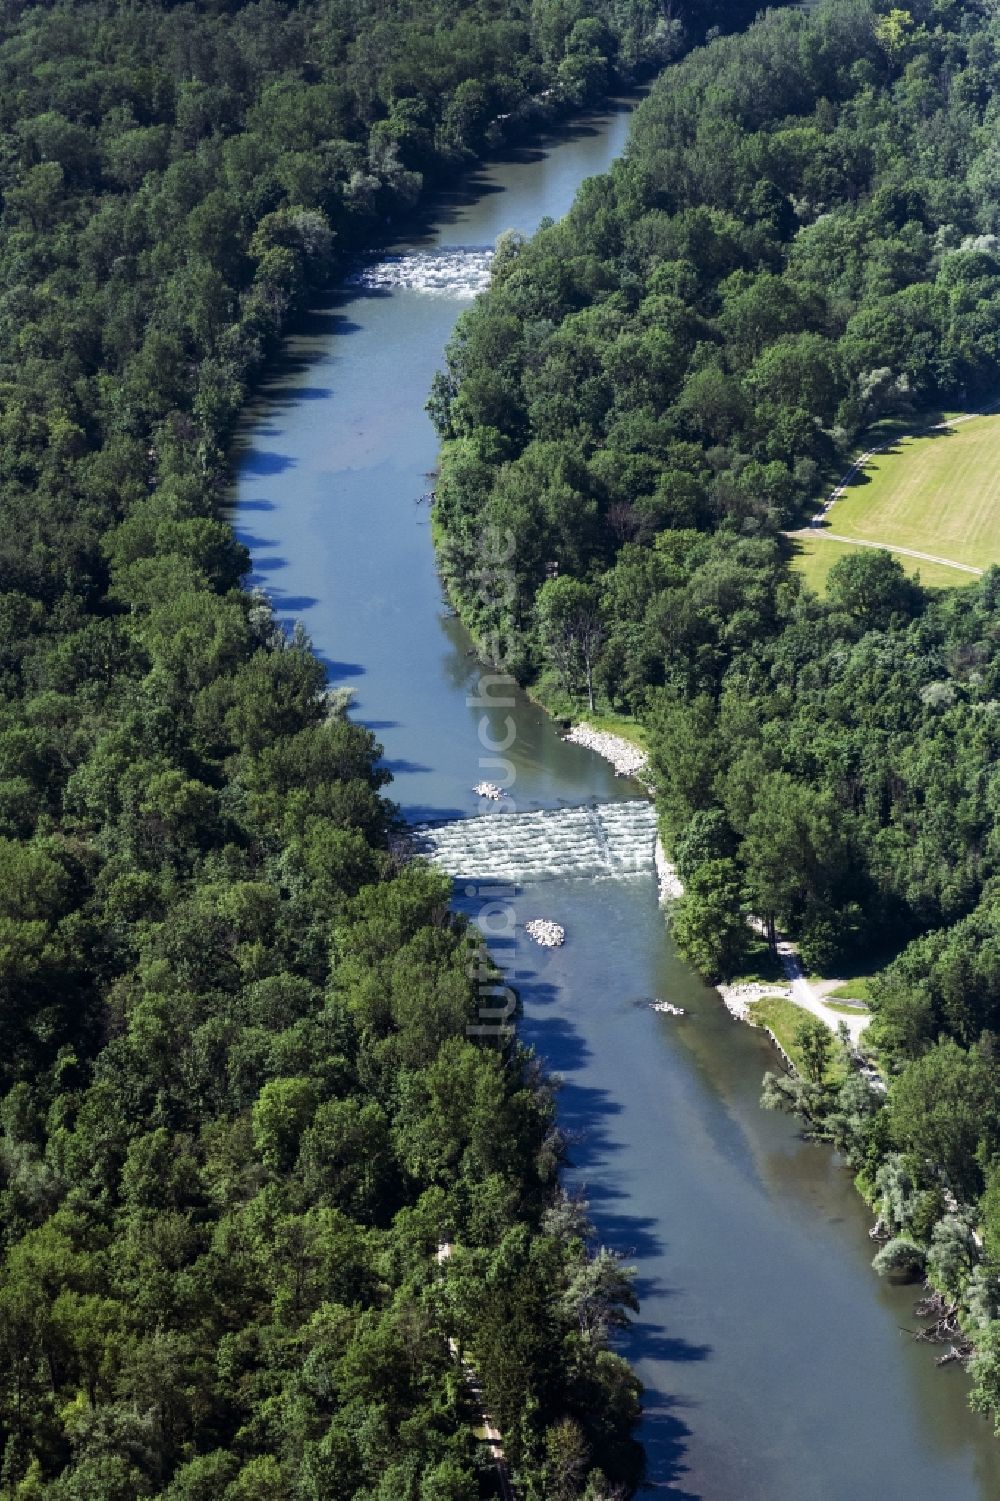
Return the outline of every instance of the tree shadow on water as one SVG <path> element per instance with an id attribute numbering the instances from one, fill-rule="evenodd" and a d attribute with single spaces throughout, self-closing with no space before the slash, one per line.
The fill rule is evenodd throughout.
<path id="1" fill-rule="evenodd" d="M 278 555 L 262 555 L 255 550 L 251 549 L 253 566 L 250 578 L 251 585 L 263 584 L 269 574 L 277 572 L 288 566 L 288 560 Z"/>
<path id="2" fill-rule="evenodd" d="M 646 1386 L 642 1398 L 642 1420 L 638 1435 L 645 1454 L 645 1477 L 640 1494 L 652 1494 L 675 1501 L 703 1501 L 702 1492 L 687 1488 L 682 1481 L 688 1467 L 685 1458 L 692 1430 L 680 1415 L 687 1405 L 682 1399 L 672 1397 Z"/>
<path id="3" fill-rule="evenodd" d="M 292 617 L 296 617 L 300 614 L 316 606 L 319 601 L 313 596 L 284 594 L 280 591 L 274 591 L 272 595 L 272 603 L 277 617 L 283 622 Z"/>
<path id="4" fill-rule="evenodd" d="M 437 824 L 455 821 L 468 816 L 467 810 L 463 808 L 442 806 L 429 804 L 403 803 L 400 809 L 407 823 L 412 825 Z M 460 910 L 464 910 L 461 897 L 464 887 L 470 883 L 460 879 L 453 883 L 453 902 Z M 371 722 L 363 721 L 369 729 L 375 727 Z"/>
<path id="5" fill-rule="evenodd" d="M 640 1304 L 639 1315 L 616 1343 L 621 1354 L 639 1370 L 644 1383 L 641 1425 L 637 1435 L 646 1454 L 646 1477 L 641 1491 L 675 1501 L 702 1501 L 701 1493 L 684 1486 L 690 1430 L 682 1415 L 686 1400 L 670 1394 L 669 1367 L 708 1360 L 713 1352 L 710 1345 L 688 1341 L 657 1320 L 658 1305 L 672 1295 L 659 1273 L 666 1251 L 662 1225 L 654 1217 L 635 1214 L 631 1197 L 618 1184 L 615 1162 L 627 1145 L 613 1135 L 613 1123 L 624 1107 L 610 1092 L 586 1082 L 586 1070 L 594 1051 L 570 1019 L 537 1011 L 540 1003 L 558 997 L 558 990 L 531 971 L 521 976 L 521 988 L 532 1009 L 521 1024 L 522 1039 L 533 1045 L 557 1083 L 558 1122 L 568 1138 L 569 1178 L 585 1196 L 598 1241 L 637 1263 L 636 1294 Z"/>
<path id="6" fill-rule="evenodd" d="M 293 406 L 301 402 L 325 401 L 333 397 L 334 393 L 332 387 L 286 384 L 265 388 L 265 395 L 269 403 Z"/>
<path id="7" fill-rule="evenodd" d="M 327 386 L 305 385 L 298 385 L 290 388 L 288 392 L 289 399 L 296 402 L 301 401 L 314 402 L 330 400 L 335 394 L 333 388 Z"/>
<path id="8" fill-rule="evenodd" d="M 261 536 L 243 526 L 237 526 L 236 531 L 238 541 L 253 553 L 278 546 L 277 539 Z"/>
<path id="9" fill-rule="evenodd" d="M 421 247 L 435 248 L 439 243 L 439 234 L 442 226 L 452 224 L 459 220 L 463 211 L 474 206 L 485 197 L 501 194 L 506 191 L 506 187 L 478 174 L 469 178 L 453 188 L 441 188 L 430 202 L 426 213 L 417 219 L 411 232 L 407 237 L 409 243 Z"/>
<path id="10" fill-rule="evenodd" d="M 336 660 L 318 651 L 314 648 L 314 654 L 321 663 L 326 671 L 328 679 L 334 681 L 348 677 L 357 677 L 366 674 L 366 668 L 360 664 Z"/>
<path id="11" fill-rule="evenodd" d="M 618 1350 L 638 1372 L 643 1382 L 641 1427 L 637 1433 L 645 1453 L 645 1490 L 671 1497 L 676 1501 L 699 1501 L 700 1494 L 683 1486 L 691 1429 L 679 1414 L 693 1405 L 689 1400 L 671 1394 L 668 1367 L 705 1361 L 714 1354 L 710 1345 L 691 1342 L 671 1333 L 668 1327 L 654 1321 L 650 1313 L 643 1313 L 655 1296 L 669 1296 L 669 1290 L 657 1285 L 656 1280 L 639 1276 L 634 1284 L 641 1311 L 617 1343 Z M 624 1235 L 636 1230 L 641 1222 L 631 1228 L 625 1220 L 621 1228 Z M 603 1240 L 606 1224 L 599 1213 L 596 1217 Z M 607 1236 L 609 1243 L 618 1248 L 617 1236 Z M 634 1254 L 642 1257 L 643 1251 L 638 1248 Z"/>
<path id="12" fill-rule="evenodd" d="M 258 476 L 271 476 L 280 474 L 295 466 L 297 460 L 292 457 L 268 450 L 250 449 L 240 458 L 240 473 Z"/>
<path id="13" fill-rule="evenodd" d="M 291 338 L 326 340 L 334 336 L 341 337 L 361 331 L 363 326 L 338 310 L 352 301 L 363 288 L 349 284 L 340 288 L 326 297 L 322 303 L 301 313 L 291 325 L 288 332 Z M 290 351 L 287 360 L 281 362 L 279 368 L 283 373 L 308 368 L 314 362 L 300 357 Z"/>

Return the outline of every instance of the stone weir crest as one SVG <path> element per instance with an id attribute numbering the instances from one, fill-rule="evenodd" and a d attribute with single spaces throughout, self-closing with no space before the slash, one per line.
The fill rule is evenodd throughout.
<path id="1" fill-rule="evenodd" d="M 551 879 L 648 876 L 655 871 L 656 814 L 654 806 L 646 799 L 596 805 L 519 813 L 496 813 L 438 824 L 423 824 L 412 829 L 413 847 L 456 879 L 500 879 L 520 884 Z"/>

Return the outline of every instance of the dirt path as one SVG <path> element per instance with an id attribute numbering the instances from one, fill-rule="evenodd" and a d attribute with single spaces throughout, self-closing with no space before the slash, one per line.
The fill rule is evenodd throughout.
<path id="1" fill-rule="evenodd" d="M 979 411 L 963 414 L 906 434 L 898 434 L 867 450 L 854 461 L 827 498 L 821 510 L 813 519 L 811 525 L 816 528 L 820 525 L 835 502 L 843 496 L 850 485 L 870 459 L 900 443 L 916 439 L 935 431 L 942 431 L 995 412 L 1000 406 L 1000 400 L 996 400 Z M 935 559 L 923 554 L 912 554 L 930 561 L 949 563 L 944 559 Z M 856 541 L 849 538 L 838 538 L 844 541 Z M 907 549 L 892 549 L 900 551 Z M 951 564 L 959 567 L 966 566 Z"/>
<path id="2" fill-rule="evenodd" d="M 787 940 L 780 940 L 777 946 L 777 952 L 786 974 L 794 1003 L 815 1016 L 836 1033 L 841 1022 L 846 1024 L 853 1045 L 857 1047 L 862 1033 L 870 1020 L 869 1012 L 860 1012 L 855 1016 L 833 1011 L 816 992 L 804 973 L 798 954 L 793 944 Z"/>
<path id="3" fill-rule="evenodd" d="M 463 1361 L 462 1366 L 468 1390 L 479 1412 L 486 1442 L 492 1454 L 502 1501 L 516 1501 L 503 1448 L 501 1434 L 485 1410 L 483 1393 L 478 1375 L 468 1362 Z M 454 1355 L 458 1354 L 454 1341 L 448 1341 Z"/>
<path id="4" fill-rule="evenodd" d="M 478 1413 L 485 1440 L 492 1454 L 502 1501 L 516 1501 L 502 1442 L 502 1436 L 485 1407 L 485 1400 L 479 1375 L 469 1361 L 463 1358 L 456 1340 L 449 1337 L 448 1344 L 451 1354 L 461 1365 L 467 1389 Z M 438 1245 L 437 1260 L 439 1265 L 443 1265 L 451 1257 L 454 1248 L 451 1242 L 443 1241 Z"/>
<path id="5" fill-rule="evenodd" d="M 908 556 L 919 560 L 952 568 L 977 576 L 983 576 L 983 569 L 940 556 L 927 553 L 885 541 L 874 541 L 831 532 L 814 524 L 810 527 L 787 533 L 792 538 L 810 538 L 818 537 L 834 542 L 839 542 L 861 547 L 875 548 Z"/>
<path id="6" fill-rule="evenodd" d="M 859 1068 L 871 1088 L 883 1095 L 886 1091 L 886 1081 L 870 1061 L 861 1062 L 859 1053 L 861 1037 L 870 1020 L 870 1014 L 866 1012 L 853 1016 L 833 1011 L 817 993 L 805 975 L 797 952 L 793 944 L 786 940 L 780 940 L 776 948 L 788 979 L 793 1002 L 819 1019 L 834 1032 L 838 1032 L 841 1022 L 846 1026 Z"/>

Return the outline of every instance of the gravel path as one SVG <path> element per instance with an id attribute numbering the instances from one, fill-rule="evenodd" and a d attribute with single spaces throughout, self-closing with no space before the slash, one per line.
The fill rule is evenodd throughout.
<path id="1" fill-rule="evenodd" d="M 846 543 L 856 546 L 879 549 L 908 556 L 920 560 L 952 568 L 977 576 L 983 576 L 983 569 L 944 557 L 927 553 L 885 541 L 873 541 L 835 533 L 822 529 L 818 530 L 811 527 L 786 534 L 792 537 L 807 538 L 819 537 L 834 542 Z"/>
<path id="2" fill-rule="evenodd" d="M 836 1033 L 841 1022 L 846 1024 L 853 1045 L 857 1048 L 861 1034 L 870 1021 L 870 1013 L 862 1012 L 855 1016 L 833 1011 L 817 993 L 805 975 L 794 945 L 789 940 L 780 940 L 777 946 L 778 955 L 783 965 L 790 989 L 790 998 L 794 1003 L 815 1016 Z"/>
<path id="3" fill-rule="evenodd" d="M 842 497 L 849 486 L 870 459 L 902 442 L 915 439 L 932 432 L 947 429 L 995 412 L 1000 405 L 1000 401 L 996 401 L 979 411 L 962 414 L 908 434 L 896 435 L 864 452 L 854 461 L 825 501 L 822 509 L 813 520 L 812 527 L 819 526 L 836 500 Z M 930 559 L 943 562 L 948 560 Z"/>
<path id="4" fill-rule="evenodd" d="M 485 1406 L 485 1401 L 480 1378 L 472 1363 L 462 1358 L 457 1341 L 448 1336 L 448 1346 L 453 1357 L 460 1362 L 467 1388 L 479 1415 L 486 1442 L 491 1451 L 502 1501 L 516 1501 L 500 1432 Z M 437 1262 L 442 1265 L 451 1258 L 454 1248 L 452 1242 L 441 1242 L 438 1247 Z"/>

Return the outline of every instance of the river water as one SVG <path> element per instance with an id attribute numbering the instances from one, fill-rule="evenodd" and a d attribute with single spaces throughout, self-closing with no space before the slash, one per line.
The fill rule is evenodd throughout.
<path id="1" fill-rule="evenodd" d="M 522 1034 L 563 1078 L 559 1114 L 571 1141 L 571 1179 L 585 1188 L 602 1240 L 626 1253 L 638 1269 L 642 1314 L 621 1346 L 647 1385 L 641 1433 L 656 1494 L 713 1501 L 978 1501 L 1000 1496 L 1000 1446 L 965 1406 L 967 1382 L 960 1370 L 935 1368 L 933 1351 L 910 1340 L 913 1291 L 888 1287 L 872 1274 L 865 1208 L 832 1153 L 799 1140 L 793 1122 L 758 1109 L 761 1075 L 774 1062 L 763 1036 L 730 1020 L 716 994 L 699 983 L 673 951 L 650 879 L 547 881 L 517 891 L 517 939 L 498 950 L 525 999 Z M 630 105 L 623 104 L 487 167 L 435 202 L 427 227 L 394 250 L 385 269 L 348 285 L 310 313 L 248 412 L 237 450 L 236 525 L 283 620 L 303 620 L 334 681 L 355 690 L 354 713 L 377 732 L 395 779 L 393 794 L 413 821 L 451 819 L 485 810 L 470 788 L 481 778 L 480 709 L 469 705 L 479 674 L 466 635 L 445 605 L 435 569 L 426 503 L 437 443 L 423 405 L 456 318 L 485 272 L 488 249 L 504 228 L 532 231 L 543 216 L 564 214 L 583 178 L 605 169 L 625 145 Z M 516 694 L 511 797 L 519 811 L 635 798 L 638 791 L 589 751 L 565 743 L 537 708 Z M 568 930 L 565 947 L 544 952 L 522 936 L 530 916 L 552 917 Z M 684 1018 L 655 1014 L 645 1002 L 656 995 L 684 1006 Z M 459 883 L 456 898 L 475 911 L 481 897 Z M 492 715 L 501 740 L 504 711 Z"/>

